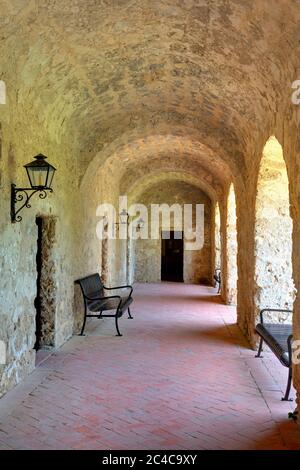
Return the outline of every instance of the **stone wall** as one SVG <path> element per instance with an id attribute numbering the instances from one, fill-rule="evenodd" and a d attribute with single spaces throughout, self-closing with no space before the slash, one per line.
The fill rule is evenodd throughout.
<path id="1" fill-rule="evenodd" d="M 8 82 L 6 104 L 0 106 L 1 137 L 0 168 L 1 177 L 0 226 L 1 243 L 0 248 L 2 285 L 0 295 L 0 339 L 6 344 L 6 364 L 0 366 L 0 396 L 10 389 L 35 368 L 35 309 L 34 302 L 37 290 L 36 285 L 37 274 L 36 267 L 37 235 L 36 216 L 42 217 L 46 220 L 56 218 L 55 235 L 51 227 L 44 243 L 53 247 L 50 257 L 45 260 L 43 291 L 48 297 L 45 315 L 52 315 L 45 323 L 44 335 L 49 336 L 46 332 L 51 324 L 51 334 L 46 343 L 57 348 L 71 336 L 73 327 L 73 284 L 78 258 L 76 247 L 78 225 L 76 222 L 79 215 L 73 204 L 76 199 L 76 164 L 71 156 L 70 143 L 66 142 L 62 143 L 62 138 L 56 136 L 40 121 L 34 108 L 24 108 L 16 98 L 14 81 Z M 21 214 L 23 220 L 12 225 L 10 218 L 10 184 L 15 183 L 19 186 L 27 188 L 29 184 L 23 165 L 31 161 L 38 152 L 46 154 L 51 162 L 57 169 L 53 185 L 54 192 L 43 201 L 36 194 L 31 203 L 31 208 L 24 208 Z M 52 329 L 55 320 L 55 333 Z M 51 271 L 51 282 L 49 278 Z"/>
<path id="2" fill-rule="evenodd" d="M 221 218 L 222 295 L 226 301 L 231 299 L 230 273 L 235 264 L 228 261 L 235 241 L 227 237 L 227 189 L 233 181 L 236 193 L 238 256 L 238 324 L 253 346 L 256 340 L 254 330 L 258 305 L 270 300 L 280 304 L 275 291 L 263 295 L 267 286 L 261 283 L 262 268 L 255 272 L 255 213 L 257 180 L 264 145 L 271 135 L 276 135 L 282 146 L 288 172 L 293 236 L 293 277 L 296 289 L 300 288 L 300 175 L 299 107 L 291 101 L 293 81 L 300 78 L 299 58 L 300 52 L 299 28 L 300 14 L 298 2 L 270 0 L 196 2 L 175 0 L 106 2 L 102 1 L 46 2 L 1 0 L 0 78 L 6 82 L 7 97 L 4 104 L 0 104 L 0 217 L 1 255 L 0 334 L 7 346 L 7 364 L 0 369 L 0 395 L 34 368 L 34 299 L 36 291 L 36 227 L 34 222 L 36 215 L 57 218 L 53 253 L 56 315 L 55 346 L 62 344 L 78 326 L 82 317 L 82 300 L 72 285 L 75 277 L 102 270 L 106 250 L 108 262 L 107 282 L 112 284 L 134 276 L 128 266 L 128 248 L 115 240 L 109 241 L 105 250 L 96 235 L 98 204 L 105 201 L 117 204 L 118 194 L 130 194 L 140 184 L 166 181 L 166 174 L 200 188 L 214 201 L 219 201 Z M 25 209 L 21 224 L 10 225 L 10 182 L 27 185 L 22 166 L 41 150 L 58 169 L 54 184 L 54 194 L 43 201 L 34 199 L 31 209 Z M 300 301 L 298 292 L 295 302 L 293 320 L 295 338 L 300 339 Z M 295 367 L 295 385 L 300 390 L 299 366 Z M 274 258 L 269 240 L 268 255 L 261 263 Z M 283 278 L 286 291 L 291 292 L 291 283 Z M 286 231 L 291 228 L 284 209 Z M 288 304 L 292 298 L 279 300 Z M 291 277 L 289 264 L 285 272 Z"/>

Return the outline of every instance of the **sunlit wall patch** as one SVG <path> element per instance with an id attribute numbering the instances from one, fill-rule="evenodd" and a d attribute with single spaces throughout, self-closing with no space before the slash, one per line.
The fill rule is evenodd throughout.
<path id="1" fill-rule="evenodd" d="M 5 105 L 6 103 L 6 86 L 4 81 L 0 80 L 0 104 Z"/>

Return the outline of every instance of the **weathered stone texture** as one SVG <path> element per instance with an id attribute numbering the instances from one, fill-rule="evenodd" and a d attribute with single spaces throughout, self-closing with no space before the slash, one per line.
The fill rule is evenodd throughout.
<path id="1" fill-rule="evenodd" d="M 55 244 L 56 240 L 56 218 L 52 217 L 44 217 L 42 220 L 42 241 L 41 252 L 42 260 L 40 285 L 41 317 L 41 329 L 39 341 L 39 347 L 51 347 L 55 346 L 56 316 L 60 312 L 56 312 L 57 291 L 55 281 L 56 275 L 55 271 L 56 267 L 54 259 L 54 253 L 56 250 Z"/>
<path id="2" fill-rule="evenodd" d="M 258 305 L 273 303 L 290 305 L 292 300 L 291 265 L 285 261 L 282 245 L 288 252 L 292 249 L 283 233 L 291 233 L 291 223 L 283 206 L 270 212 L 262 202 L 258 203 L 259 224 L 255 235 L 256 190 L 263 148 L 270 136 L 275 135 L 282 144 L 289 182 L 291 217 L 293 221 L 293 279 L 298 293 L 300 282 L 300 213 L 299 138 L 300 108 L 291 102 L 291 83 L 300 77 L 300 11 L 298 2 L 290 0 L 248 0 L 239 1 L 173 0 L 72 1 L 0 0 L 1 61 L 0 78 L 6 82 L 7 97 L 5 105 L 0 104 L 0 213 L 1 258 L 0 333 L 7 345 L 8 359 L 0 374 L 0 395 L 9 389 L 34 367 L 34 299 L 36 291 L 36 235 L 35 216 L 56 217 L 55 240 L 51 254 L 55 309 L 55 348 L 63 343 L 80 324 L 82 306 L 73 284 L 75 277 L 102 270 L 109 284 L 133 279 L 133 265 L 140 262 L 133 247 L 113 240 L 104 247 L 96 235 L 98 205 L 103 201 L 117 205 L 119 194 L 127 194 L 132 200 L 156 184 L 191 185 L 194 194 L 202 190 L 214 205 L 219 202 L 221 225 L 222 296 L 228 301 L 234 301 L 236 278 L 232 254 L 236 248 L 233 220 L 227 212 L 227 195 L 230 184 L 234 183 L 236 198 L 238 257 L 238 324 L 254 346 L 255 340 L 254 328 Z M 25 209 L 22 224 L 10 225 L 9 214 L 11 181 L 25 186 L 25 174 L 22 166 L 41 150 L 58 169 L 54 184 L 54 194 L 43 201 L 35 199 L 30 210 Z M 300 339 L 300 307 L 297 293 L 293 317 L 294 337 Z M 271 218 L 278 233 L 275 244 L 263 235 Z M 205 274 L 194 271 L 187 273 L 187 279 L 198 279 Z M 295 369 L 295 385 L 300 392 L 300 374 L 298 365 Z M 265 194 L 264 202 L 275 197 Z M 209 266 L 208 255 L 202 265 Z M 286 298 L 277 295 L 284 290 Z"/>

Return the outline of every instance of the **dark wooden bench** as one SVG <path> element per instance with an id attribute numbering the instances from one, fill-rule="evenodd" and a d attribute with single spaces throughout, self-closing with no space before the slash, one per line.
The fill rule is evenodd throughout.
<path id="1" fill-rule="evenodd" d="M 132 319 L 130 311 L 130 306 L 133 301 L 132 295 L 133 291 L 133 287 L 129 285 L 113 287 L 109 288 L 104 285 L 98 272 L 75 281 L 75 284 L 79 284 L 83 295 L 85 309 L 84 314 L 84 319 L 80 335 L 83 335 L 87 317 L 94 317 L 99 318 L 110 317 L 115 318 L 115 323 L 118 337 L 123 335 L 119 332 L 118 319 L 123 315 L 124 311 L 128 310 L 128 318 Z M 127 290 L 126 295 L 105 295 L 105 291 L 123 290 Z M 104 314 L 105 311 L 114 311 L 114 314 Z"/>
<path id="2" fill-rule="evenodd" d="M 292 379 L 292 325 L 283 323 L 265 323 L 264 314 L 266 312 L 286 313 L 288 314 L 293 312 L 289 310 L 275 309 L 269 309 L 267 308 L 260 311 L 260 323 L 256 324 L 255 330 L 260 337 L 259 349 L 257 355 L 254 357 L 262 357 L 261 353 L 263 349 L 263 341 L 267 344 L 271 350 L 279 360 L 281 364 L 289 369 L 286 391 L 282 401 L 291 401 L 289 397 Z"/>

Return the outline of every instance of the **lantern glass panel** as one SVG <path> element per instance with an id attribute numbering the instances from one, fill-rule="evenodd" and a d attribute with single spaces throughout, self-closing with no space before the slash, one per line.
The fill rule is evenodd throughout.
<path id="1" fill-rule="evenodd" d="M 54 167 L 50 166 L 49 165 L 48 171 L 48 175 L 46 183 L 47 187 L 50 188 L 52 187 L 52 184 L 55 171 L 56 171 Z"/>
<path id="2" fill-rule="evenodd" d="M 47 186 L 46 185 L 47 178 L 48 172 L 48 168 L 46 167 L 35 167 L 31 166 L 33 167 L 27 167 L 27 172 L 30 183 L 32 188 L 43 187 Z"/>
<path id="3" fill-rule="evenodd" d="M 120 218 L 121 224 L 127 224 L 128 220 L 128 215 L 125 209 L 123 209 L 120 214 Z"/>

